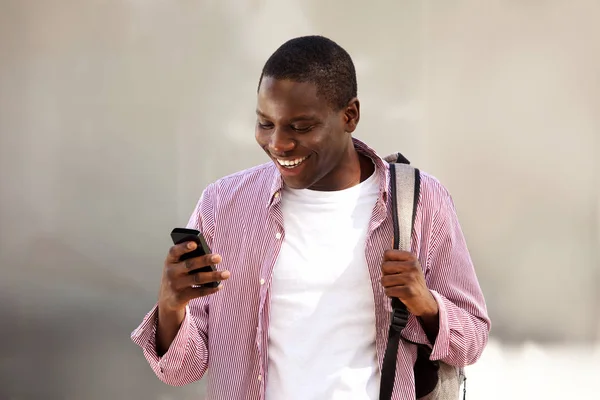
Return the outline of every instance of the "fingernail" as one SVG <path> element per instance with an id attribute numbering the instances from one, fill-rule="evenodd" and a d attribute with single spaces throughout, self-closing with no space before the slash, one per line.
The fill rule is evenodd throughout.
<path id="1" fill-rule="evenodd" d="M 212 256 L 211 257 L 211 262 L 215 263 L 219 262 L 219 257 L 218 255 L 214 255 Z"/>
<path id="2" fill-rule="evenodd" d="M 229 278 L 230 274 L 230 272 L 228 271 L 224 271 L 221 273 L 221 277 L 224 279 L 225 279 Z"/>
<path id="3" fill-rule="evenodd" d="M 196 243 L 194 242 L 188 242 L 187 247 L 189 249 L 194 249 L 196 247 Z"/>

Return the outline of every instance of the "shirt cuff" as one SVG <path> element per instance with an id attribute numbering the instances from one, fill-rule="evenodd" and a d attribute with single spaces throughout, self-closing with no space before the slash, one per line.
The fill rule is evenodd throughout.
<path id="1" fill-rule="evenodd" d="M 425 345 L 432 349 L 430 357 L 431 361 L 441 360 L 449 356 L 451 331 L 459 329 L 460 325 L 455 315 L 454 306 L 445 297 L 433 290 L 430 290 L 438 305 L 439 328 L 435 343 L 431 344 L 419 320 L 411 314 L 406 327 L 401 334 L 407 339 L 412 342 Z"/>
<path id="2" fill-rule="evenodd" d="M 172 371 L 176 371 L 180 369 L 183 363 L 186 345 L 189 338 L 189 328 L 190 322 L 189 311 L 189 307 L 186 306 L 184 319 L 177 334 L 166 353 L 162 356 L 158 356 L 156 349 L 156 338 L 158 314 L 158 305 L 155 305 L 153 309 L 147 314 L 140 325 L 132 332 L 131 337 L 132 341 L 142 348 L 145 357 L 156 374 L 161 375 L 167 374 Z"/>
<path id="3" fill-rule="evenodd" d="M 433 290 L 431 290 L 438 304 L 439 310 L 439 330 L 430 358 L 433 361 L 438 360 L 442 360 L 448 357 L 450 352 L 450 345 L 452 337 L 452 331 L 459 332 L 462 330 L 462 326 L 458 307 L 455 305 L 442 295 Z"/>

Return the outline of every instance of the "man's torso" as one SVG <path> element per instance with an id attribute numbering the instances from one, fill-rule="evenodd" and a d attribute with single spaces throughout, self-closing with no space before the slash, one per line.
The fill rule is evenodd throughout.
<path id="1" fill-rule="evenodd" d="M 221 254 L 223 260 L 218 269 L 231 270 L 231 276 L 224 284 L 224 289 L 210 297 L 208 332 L 209 362 L 208 374 L 209 386 L 209 399 L 264 398 L 269 371 L 269 326 L 271 319 L 271 302 L 274 269 L 287 234 L 283 217 L 281 198 L 284 194 L 274 165 L 269 163 L 220 179 L 207 189 L 212 212 L 209 218 L 209 244 L 214 252 Z M 389 204 L 390 199 L 381 194 L 389 182 L 387 164 L 379 160 L 376 170 L 380 186 L 378 195 L 370 216 L 363 248 L 374 305 L 375 333 L 375 346 L 378 368 L 382 365 L 391 313 L 390 299 L 386 296 L 380 283 L 381 275 L 380 267 L 384 251 L 391 247 L 393 234 Z M 416 346 L 401 341 L 397 366 L 397 385 L 402 388 L 401 399 L 414 397 L 413 365 L 416 358 Z M 413 251 L 423 261 L 426 257 L 428 249 L 427 239 L 422 242 L 421 233 L 430 229 L 431 221 L 430 216 L 419 216 L 419 210 L 412 239 Z M 420 185 L 430 186 L 429 178 L 424 176 Z M 188 226 L 195 227 L 197 215 L 193 215 Z"/>
<path id="2" fill-rule="evenodd" d="M 324 400 L 353 398 L 375 400 L 378 396 L 379 375 L 375 344 L 376 329 L 374 300 L 365 253 L 365 245 L 370 218 L 378 196 L 378 177 L 374 173 L 369 179 L 351 188 L 334 192 L 326 192 L 307 190 L 284 190 L 281 194 L 283 219 L 286 237 L 274 268 L 271 284 L 268 356 L 269 377 L 266 387 L 266 399 L 307 399 Z"/>

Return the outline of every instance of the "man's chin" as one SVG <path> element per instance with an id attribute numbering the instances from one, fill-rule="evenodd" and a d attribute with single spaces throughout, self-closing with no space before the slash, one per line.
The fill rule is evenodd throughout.
<path id="1" fill-rule="evenodd" d="M 306 189 L 312 185 L 312 180 L 308 176 L 310 173 L 310 160 L 306 159 L 303 163 L 296 167 L 292 168 L 288 168 L 279 164 L 275 159 L 274 162 L 279 171 L 282 178 L 286 186 L 293 189 Z"/>
<path id="2" fill-rule="evenodd" d="M 284 183 L 287 188 L 299 190 L 306 189 L 310 186 L 301 180 L 288 177 L 282 177 Z"/>

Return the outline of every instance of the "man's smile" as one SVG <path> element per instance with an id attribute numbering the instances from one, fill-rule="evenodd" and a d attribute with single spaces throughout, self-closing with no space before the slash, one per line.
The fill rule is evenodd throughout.
<path id="1" fill-rule="evenodd" d="M 309 156 L 304 156 L 306 157 L 291 159 L 283 159 L 275 157 L 275 160 L 283 167 L 287 169 L 292 169 L 297 167 L 303 163 Z"/>

